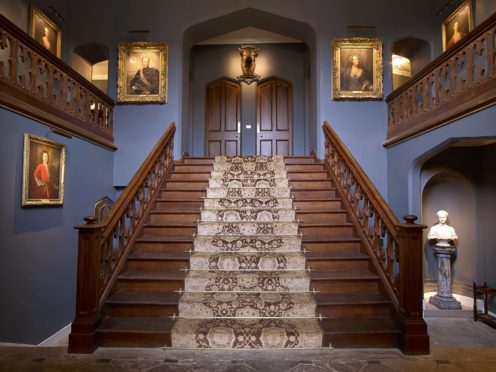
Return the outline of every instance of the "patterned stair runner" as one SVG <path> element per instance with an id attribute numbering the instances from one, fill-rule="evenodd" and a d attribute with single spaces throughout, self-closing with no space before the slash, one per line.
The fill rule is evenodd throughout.
<path id="1" fill-rule="evenodd" d="M 179 302 L 179 314 L 172 331 L 172 347 L 181 348 L 318 348 L 322 346 L 322 331 L 315 316 L 316 306 L 313 294 L 309 292 L 310 280 L 305 267 L 305 260 L 284 164 L 282 157 L 216 157 L 198 227 L 190 260 L 190 268 L 185 281 L 185 290 Z"/>

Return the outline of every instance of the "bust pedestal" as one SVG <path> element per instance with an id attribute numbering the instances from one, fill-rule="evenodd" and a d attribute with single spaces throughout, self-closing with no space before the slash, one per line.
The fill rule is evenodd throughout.
<path id="1" fill-rule="evenodd" d="M 439 240 L 433 248 L 435 254 L 436 254 L 438 262 L 438 291 L 436 295 L 430 297 L 429 303 L 441 309 L 452 310 L 462 310 L 461 303 L 452 296 L 452 289 L 451 282 L 452 284 L 451 271 L 451 259 L 456 252 L 456 247 L 448 242 L 447 240 Z"/>

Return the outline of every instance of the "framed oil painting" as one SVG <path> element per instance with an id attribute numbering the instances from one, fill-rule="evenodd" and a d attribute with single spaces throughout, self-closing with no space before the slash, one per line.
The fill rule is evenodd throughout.
<path id="1" fill-rule="evenodd" d="M 143 42 L 130 42 L 118 44 L 118 81 L 117 102 L 122 103 L 167 103 L 167 65 L 168 57 L 167 46 L 165 43 Z"/>
<path id="2" fill-rule="evenodd" d="M 383 97 L 383 71 L 382 40 L 369 38 L 351 38 L 347 39 L 335 39 L 332 46 L 333 52 L 333 70 L 332 77 L 333 81 L 332 98 L 335 100 L 381 100 Z"/>
<path id="3" fill-rule="evenodd" d="M 467 0 L 460 5 L 452 14 L 443 21 L 442 26 L 442 31 L 443 51 L 445 51 L 454 45 L 472 30 L 472 4 L 470 0 Z"/>
<path id="4" fill-rule="evenodd" d="M 55 55 L 60 58 L 61 54 L 61 36 L 62 34 L 60 28 L 43 13 L 33 5 L 30 6 L 30 36 Z"/>
<path id="5" fill-rule="evenodd" d="M 22 206 L 39 206 L 62 205 L 64 197 L 64 181 L 66 150 L 64 145 L 58 143 L 44 138 L 25 133 L 24 138 L 23 172 L 22 193 Z"/>

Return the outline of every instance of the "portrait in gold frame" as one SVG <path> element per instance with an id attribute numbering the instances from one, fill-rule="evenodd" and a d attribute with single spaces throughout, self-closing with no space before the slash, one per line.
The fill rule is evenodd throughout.
<path id="1" fill-rule="evenodd" d="M 33 5 L 30 6 L 30 36 L 55 55 L 60 58 L 61 54 L 61 39 L 62 33 L 60 28 L 41 11 Z"/>
<path id="2" fill-rule="evenodd" d="M 127 42 L 118 44 L 118 76 L 117 103 L 167 103 L 167 69 L 168 57 L 167 44 L 154 42 Z"/>
<path id="3" fill-rule="evenodd" d="M 22 206 L 41 206 L 62 205 L 64 198 L 64 183 L 66 150 L 65 145 L 40 137 L 25 133 L 24 138 L 23 170 L 22 189 Z"/>
<path id="4" fill-rule="evenodd" d="M 345 39 L 337 39 L 333 40 L 333 44 L 332 99 L 335 100 L 379 100 L 383 99 L 383 69 L 382 46 L 382 40 L 374 38 L 349 38 Z"/>
<path id="5" fill-rule="evenodd" d="M 442 26 L 442 39 L 443 51 L 445 51 L 454 45 L 472 30 L 473 27 L 472 22 L 472 5 L 471 0 L 466 0 L 458 8 L 443 21 Z"/>

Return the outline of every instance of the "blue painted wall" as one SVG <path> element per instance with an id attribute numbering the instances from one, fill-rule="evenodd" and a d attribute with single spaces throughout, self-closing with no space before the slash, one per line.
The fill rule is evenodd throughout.
<path id="1" fill-rule="evenodd" d="M 113 152 L 79 139 L 62 137 L 51 132 L 47 126 L 0 108 L 0 128 L 2 136 L 0 171 L 2 178 L 0 200 L 0 296 L 2 300 L 0 322 L 0 342 L 11 342 L 33 344 L 39 343 L 71 322 L 74 318 L 77 256 L 77 233 L 73 226 L 84 223 L 83 217 L 92 214 L 94 202 L 105 195 L 114 198 L 112 184 Z M 39 207 L 21 208 L 23 149 L 23 133 L 28 133 L 55 141 L 66 146 L 65 191 L 63 207 Z"/>

